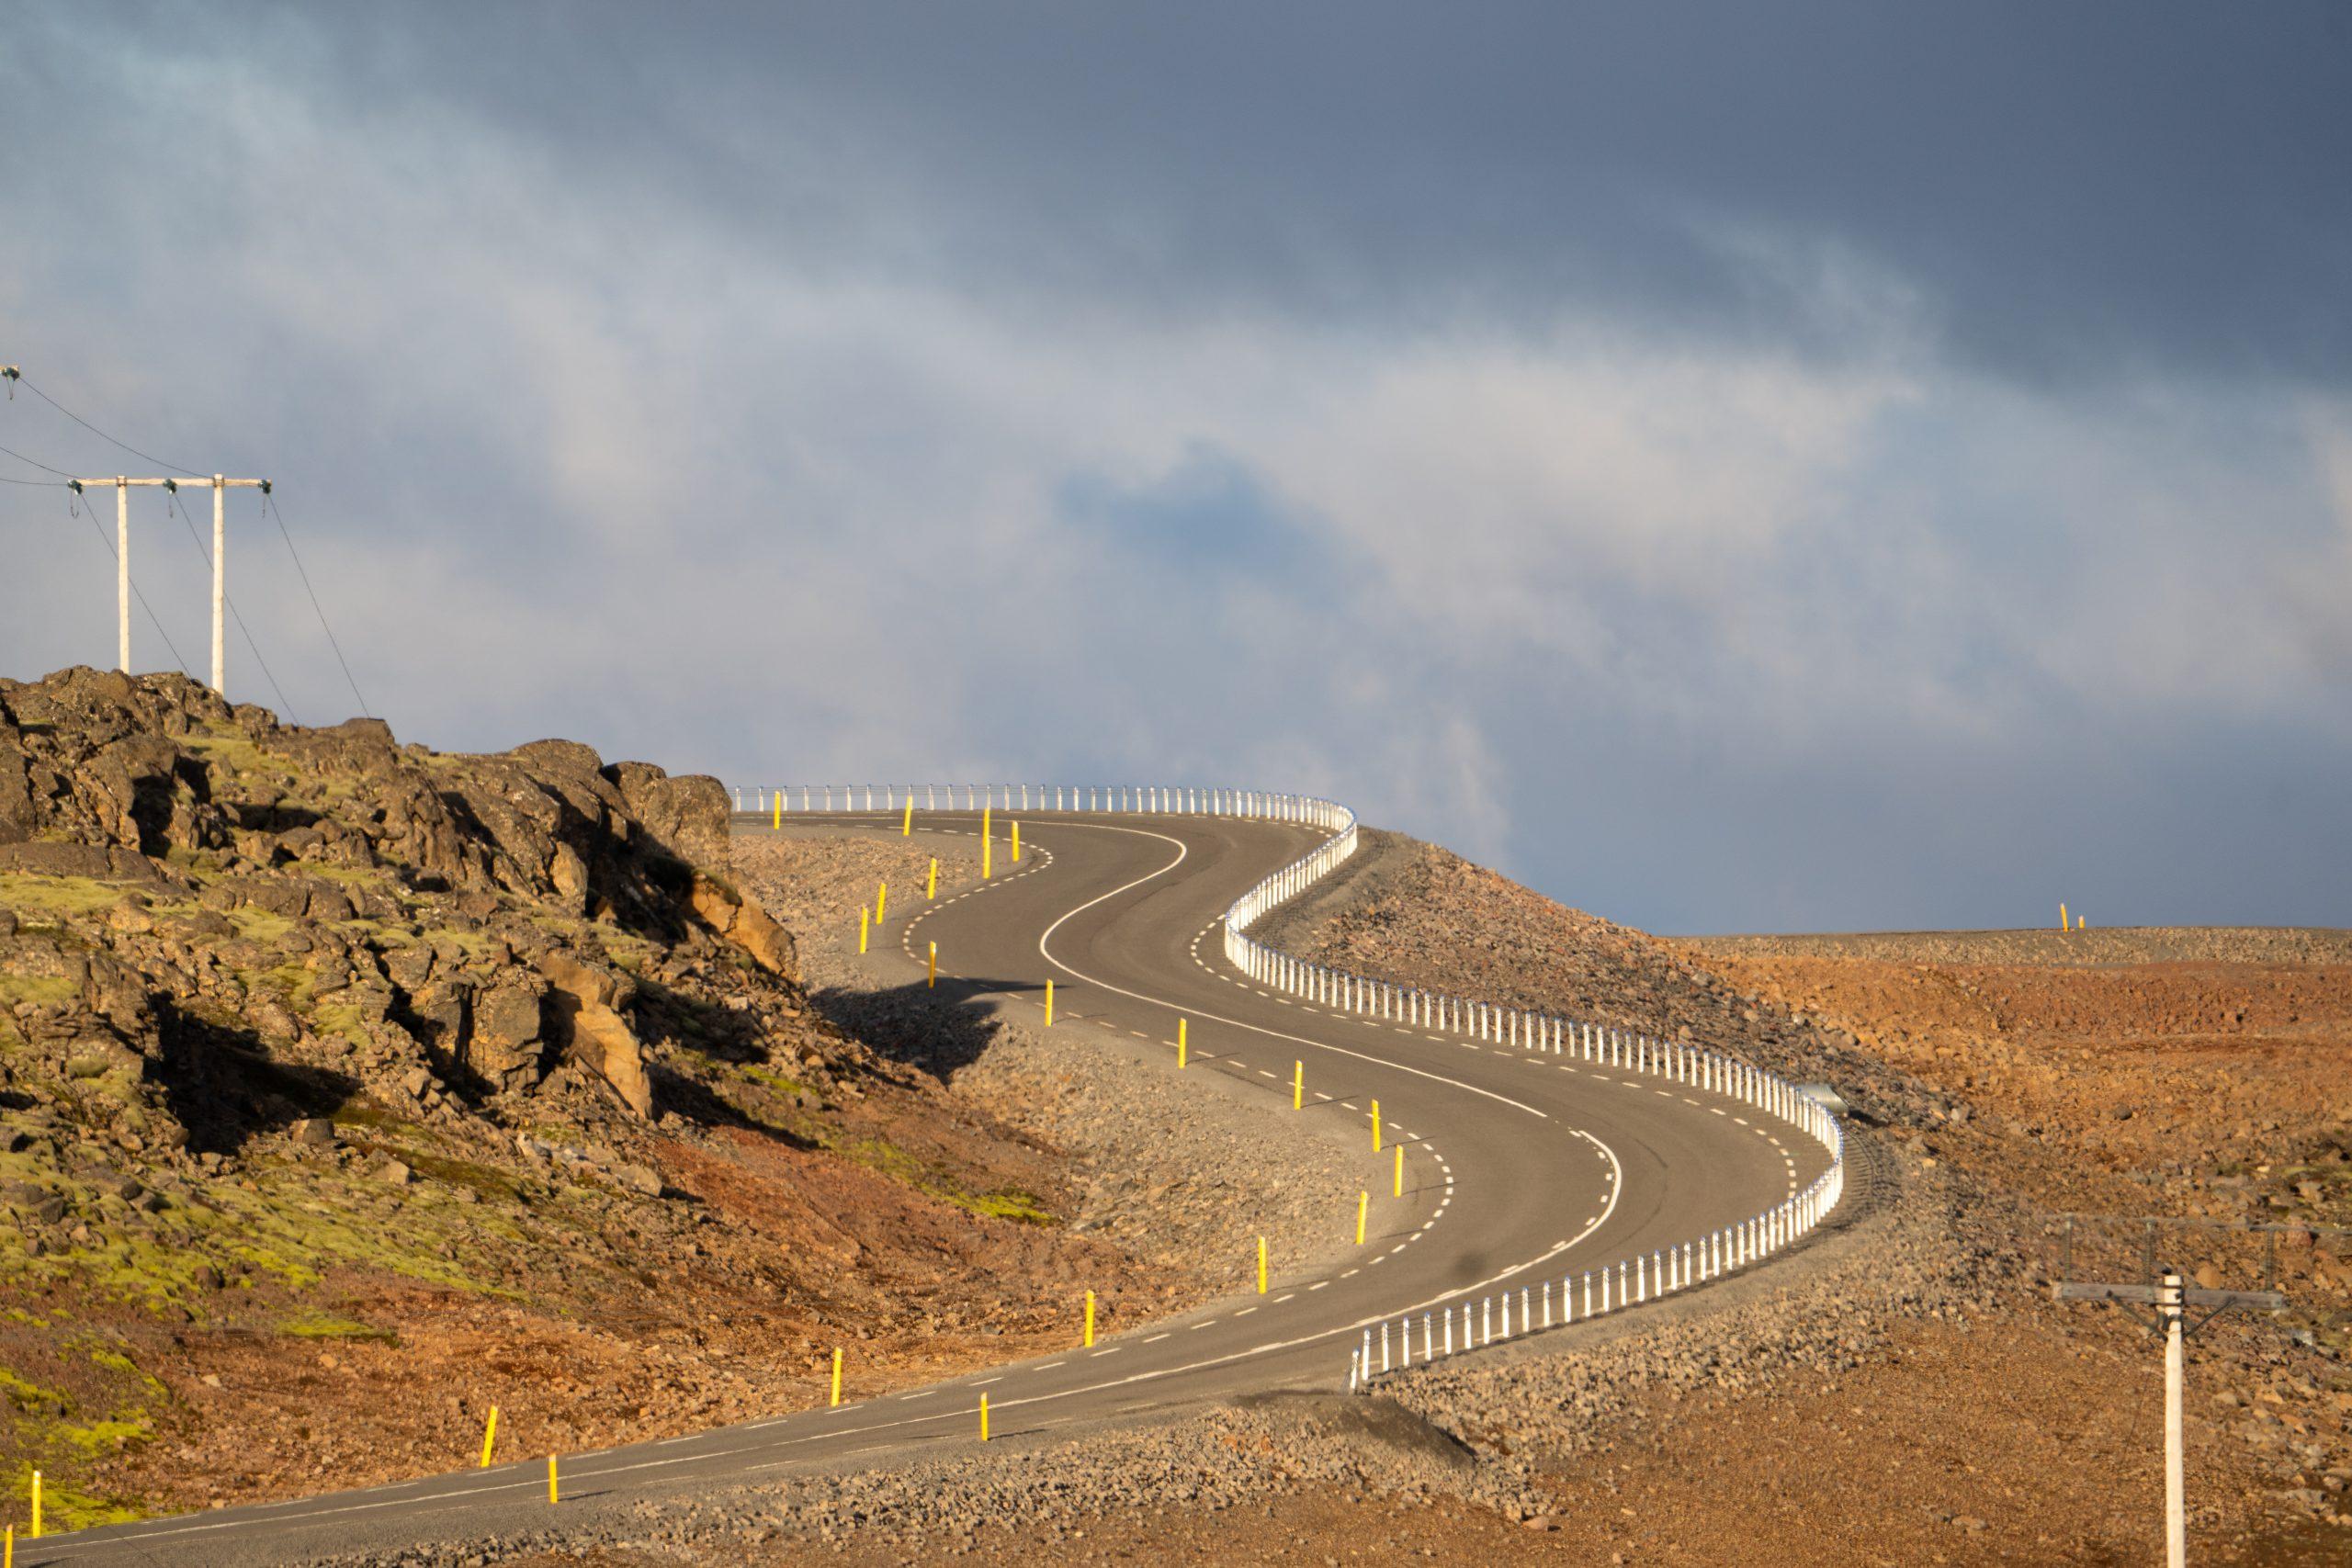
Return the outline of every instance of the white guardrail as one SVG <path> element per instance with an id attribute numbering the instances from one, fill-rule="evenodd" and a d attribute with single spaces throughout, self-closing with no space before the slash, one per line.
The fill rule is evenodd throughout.
<path id="1" fill-rule="evenodd" d="M 1357 820 L 1347 807 L 1317 797 L 1220 787 L 1127 785 L 957 784 L 753 786 L 734 791 L 737 811 L 780 818 L 783 814 L 993 809 L 1090 813 L 1221 815 L 1291 822 L 1326 829 L 1330 837 L 1257 884 L 1228 907 L 1223 920 L 1226 957 L 1258 983 L 1340 1011 L 1567 1058 L 1724 1096 L 1797 1129 L 1826 1150 L 1830 1164 L 1809 1186 L 1762 1212 L 1692 1238 L 1586 1269 L 1516 1288 L 1419 1313 L 1420 1362 L 1642 1304 L 1756 1263 L 1792 1245 L 1832 1213 L 1842 1196 L 1845 1172 L 1843 1133 L 1832 1111 L 1789 1081 L 1717 1052 L 1623 1029 L 1374 979 L 1290 956 L 1248 935 L 1249 927 L 1341 865 L 1358 848 Z M 1350 1389 L 1415 1363 L 1414 1314 L 1366 1331 L 1351 1355 Z"/>

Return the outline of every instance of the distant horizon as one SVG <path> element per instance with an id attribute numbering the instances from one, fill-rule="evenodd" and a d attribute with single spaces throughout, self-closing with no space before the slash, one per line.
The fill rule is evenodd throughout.
<path id="1" fill-rule="evenodd" d="M 231 694 L 282 705 L 243 639 L 247 627 L 297 719 L 354 705 L 311 588 L 373 710 L 439 749 L 492 750 L 547 734 L 728 779 L 824 774 L 1230 778 L 1324 793 L 1577 906 L 1655 931 L 2027 929 L 2063 896 L 2121 924 L 2352 924 L 2352 224 L 2337 150 L 2352 143 L 2352 15 L 2293 2 L 2257 12 L 1671 5 L 1630 12 L 1533 6 L 1129 8 L 931 13 L 911 28 L 888 9 L 421 5 L 370 12 L 121 1 L 21 9 L 0 62 L 0 121 L 25 155 L 0 168 L 0 363 L 23 368 L 0 411 L 0 665 L 113 662 L 113 501 L 60 488 L 159 455 L 275 483 L 228 498 Z M 207 664 L 209 498 L 134 495 L 132 567 L 162 632 L 200 675 Z M 133 663 L 172 658 L 139 607 Z"/>

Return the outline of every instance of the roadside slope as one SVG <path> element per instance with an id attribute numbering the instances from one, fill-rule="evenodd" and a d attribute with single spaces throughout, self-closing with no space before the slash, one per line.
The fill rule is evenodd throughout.
<path id="1" fill-rule="evenodd" d="M 398 745 L 379 723 L 303 730 L 186 681 L 78 670 L 0 687 L 0 1198 L 15 1223 L 0 1230 L 0 1472 L 15 1494 L 40 1469 L 49 1529 L 315 1493 L 449 1470 L 478 1450 L 495 1404 L 502 1452 L 577 1451 L 820 1404 L 834 1347 L 858 1394 L 1066 1342 L 1081 1280 L 1126 1312 L 1164 1311 L 1171 1286 L 1150 1193 L 1113 1194 L 1081 1160 L 830 1018 L 802 985 L 795 942 L 734 877 L 720 787 L 552 740 L 481 757 Z"/>

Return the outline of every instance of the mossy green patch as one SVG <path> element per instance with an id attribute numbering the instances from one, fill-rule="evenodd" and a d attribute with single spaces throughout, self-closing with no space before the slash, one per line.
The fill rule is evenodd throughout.
<path id="1" fill-rule="evenodd" d="M 264 946 L 276 946 L 295 926 L 296 922 L 290 918 L 272 913 L 252 906 L 244 906 L 227 912 L 227 917 L 240 937 Z"/>
<path id="2" fill-rule="evenodd" d="M 450 1186 L 470 1188 L 487 1198 L 513 1201 L 519 1196 L 520 1189 L 515 1179 L 493 1168 L 422 1151 L 394 1147 L 389 1151 L 417 1173 Z"/>
<path id="3" fill-rule="evenodd" d="M 249 996 L 264 986 L 276 990 L 296 1012 L 307 1012 L 311 1007 L 317 976 L 315 971 L 301 964 L 288 962 L 258 971 L 235 971 L 236 978 Z"/>
<path id="4" fill-rule="evenodd" d="M 58 915 L 89 914 L 119 903 L 127 895 L 125 885 L 80 876 L 55 876 L 0 871 L 0 902 L 20 911 L 34 910 Z"/>
<path id="5" fill-rule="evenodd" d="M 933 1198 L 977 1214 L 1031 1224 L 1051 1224 L 1058 1223 L 1032 1195 L 1013 1190 L 977 1194 L 950 1173 L 926 1164 L 908 1151 L 883 1138 L 871 1137 L 832 1145 L 837 1153 L 913 1188 Z"/>
<path id="6" fill-rule="evenodd" d="M 421 1127 L 362 1095 L 356 1095 L 333 1111 L 332 1120 L 337 1127 L 363 1129 L 371 1133 L 390 1135 L 420 1134 Z"/>
<path id="7" fill-rule="evenodd" d="M 1028 1224 L 1048 1225 L 1057 1223 L 1056 1217 L 1044 1208 L 1036 1196 L 1017 1190 L 1008 1189 L 967 1199 L 950 1197 L 949 1201 L 985 1215 Z"/>
<path id="8" fill-rule="evenodd" d="M 56 1008 L 69 1004 L 80 996 L 80 987 L 74 982 L 60 976 L 0 974 L 0 1001 L 10 1005 L 28 1003 L 45 1008 Z"/>
<path id="9" fill-rule="evenodd" d="M 61 1424 L 55 1430 L 58 1437 L 76 1450 L 85 1459 L 105 1458 L 149 1440 L 153 1435 L 153 1426 L 144 1416 L 129 1420 L 107 1418 L 77 1425 Z"/>
<path id="10" fill-rule="evenodd" d="M 135 1521 L 148 1516 L 146 1508 L 127 1499 L 101 1497 L 74 1488 L 45 1473 L 42 1491 L 44 1531 L 51 1533 L 67 1532 Z M 32 1464 L 19 1465 L 13 1495 L 19 1497 L 28 1495 Z"/>
<path id="11" fill-rule="evenodd" d="M 744 1077 L 775 1090 L 787 1094 L 798 1094 L 807 1092 L 806 1086 L 784 1074 L 755 1064 L 741 1064 L 736 1068 Z"/>
<path id="12" fill-rule="evenodd" d="M 192 731 L 183 738 L 180 743 L 209 763 L 220 766 L 232 773 L 291 773 L 290 766 L 284 759 L 271 756 L 241 731 L 209 728 L 202 731 Z"/>
<path id="13" fill-rule="evenodd" d="M 0 1368 L 0 1395 L 20 1411 L 64 1414 L 73 1408 L 72 1401 L 63 1393 L 34 1383 L 6 1368 Z"/>
<path id="14" fill-rule="evenodd" d="M 365 1015 L 358 1003 L 346 1001 L 330 1001 L 315 1004 L 311 1016 L 312 1026 L 320 1035 L 339 1037 L 356 1046 L 365 1046 L 369 1043 Z"/>
<path id="15" fill-rule="evenodd" d="M 435 947 L 453 945 L 469 958 L 478 957 L 487 953 L 492 945 L 492 939 L 482 931 L 446 927 L 426 927 L 421 931 L 416 940 L 421 943 Z"/>
<path id="16" fill-rule="evenodd" d="M 281 1332 L 302 1338 L 363 1341 L 397 1345 L 400 1338 L 395 1332 L 347 1318 L 323 1314 L 312 1314 L 281 1324 Z"/>
<path id="17" fill-rule="evenodd" d="M 91 1350 L 91 1359 L 94 1364 L 136 1382 L 144 1396 L 154 1401 L 168 1398 L 168 1392 L 161 1381 L 142 1370 L 124 1352 L 102 1345 Z"/>

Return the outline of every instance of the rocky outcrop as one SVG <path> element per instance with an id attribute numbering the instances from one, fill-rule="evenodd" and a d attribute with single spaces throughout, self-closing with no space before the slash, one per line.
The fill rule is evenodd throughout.
<path id="1" fill-rule="evenodd" d="M 641 1044 L 624 1014 L 635 997 L 635 983 L 613 972 L 582 963 L 567 953 L 548 953 L 538 958 L 540 971 L 549 984 L 548 1001 L 553 1031 L 571 1055 L 586 1064 L 639 1115 L 651 1114 L 652 1092 Z"/>
<path id="2" fill-rule="evenodd" d="M 142 1144 L 188 1135 L 219 1143 L 223 1124 L 266 1120 L 287 1072 L 407 1117 L 480 1116 L 537 1096 L 566 1099 L 565 1117 L 653 1118 L 662 1109 L 662 1083 L 712 1071 L 712 1020 L 737 1059 L 854 1058 L 850 1042 L 815 1039 L 788 933 L 724 878 L 728 801 L 717 781 L 628 762 L 608 765 L 588 746 L 548 739 L 497 755 L 450 756 L 400 744 L 379 720 L 311 729 L 288 727 L 179 676 L 127 677 L 77 668 L 32 682 L 0 682 L 0 1046 L 23 1042 L 28 1055 L 0 1050 L 0 1089 L 37 1102 L 76 1082 L 75 1110 Z"/>

